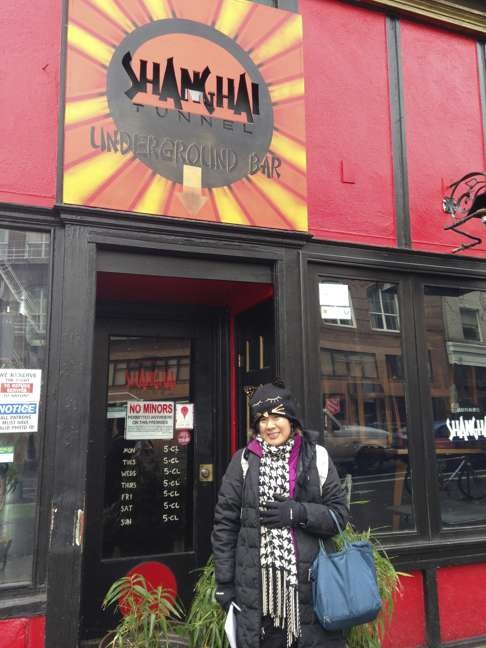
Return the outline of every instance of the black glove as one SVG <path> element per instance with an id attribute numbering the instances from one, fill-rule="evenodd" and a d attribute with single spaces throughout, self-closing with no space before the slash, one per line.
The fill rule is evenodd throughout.
<path id="1" fill-rule="evenodd" d="M 235 590 L 232 584 L 227 584 L 225 585 L 217 585 L 215 593 L 215 599 L 224 610 L 228 611 L 231 602 L 235 600 Z"/>
<path id="2" fill-rule="evenodd" d="M 294 527 L 305 524 L 307 520 L 305 507 L 300 503 L 292 499 L 286 498 L 278 495 L 273 502 L 268 502 L 264 508 L 260 509 L 260 523 L 269 528 L 275 528 Z"/>

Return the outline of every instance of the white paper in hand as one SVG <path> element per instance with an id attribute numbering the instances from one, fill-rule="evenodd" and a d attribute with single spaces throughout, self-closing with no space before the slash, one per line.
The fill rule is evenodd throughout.
<path id="1" fill-rule="evenodd" d="M 229 607 L 225 622 L 225 626 L 224 627 L 227 638 L 231 648 L 237 648 L 236 635 L 236 610 L 240 611 L 240 609 L 233 601 Z"/>

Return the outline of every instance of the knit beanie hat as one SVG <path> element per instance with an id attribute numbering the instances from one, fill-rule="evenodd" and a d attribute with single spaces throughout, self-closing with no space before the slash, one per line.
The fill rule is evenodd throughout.
<path id="1" fill-rule="evenodd" d="M 301 428 L 302 426 L 299 420 L 296 406 L 291 393 L 280 379 L 276 378 L 272 382 L 261 385 L 256 389 L 250 399 L 251 420 L 253 427 L 263 415 L 270 415 L 283 416 L 295 423 Z"/>

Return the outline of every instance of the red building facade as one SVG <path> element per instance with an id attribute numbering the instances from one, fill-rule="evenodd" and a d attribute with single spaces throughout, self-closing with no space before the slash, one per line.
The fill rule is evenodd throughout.
<path id="1" fill-rule="evenodd" d="M 217 486 L 231 453 L 247 439 L 245 387 L 281 374 L 296 393 L 307 425 L 320 430 L 348 489 L 355 525 L 380 528 L 383 542 L 401 570 L 409 572 L 383 645 L 389 648 L 429 646 L 480 646 L 486 643 L 483 584 L 486 549 L 486 331 L 484 243 L 454 254 L 464 238 L 445 227 L 453 221 L 441 209 L 452 182 L 468 173 L 484 171 L 486 108 L 486 17 L 478 2 L 442 2 L 310 0 L 253 3 L 248 0 L 192 3 L 181 0 L 129 0 L 105 4 L 92 0 L 50 1 L 48 8 L 22 1 L 0 7 L 2 41 L 5 45 L 1 106 L 3 154 L 0 159 L 0 352 L 5 384 L 41 385 L 36 423 L 27 431 L 0 419 L 0 648 L 89 646 L 113 625 L 113 618 L 100 612 L 100 601 L 111 581 L 145 562 L 162 582 L 173 579 L 184 602 L 190 601 L 192 571 L 209 555 L 210 518 Z M 217 65 L 225 79 L 246 72 L 272 107 L 272 131 L 256 118 L 254 144 L 264 149 L 261 168 L 218 184 L 193 171 L 205 165 L 186 159 L 180 178 L 149 165 L 143 154 L 123 159 L 118 151 L 101 151 L 101 129 L 124 128 L 117 107 L 110 65 L 137 28 L 180 20 L 168 33 L 188 41 L 167 45 L 182 57 L 191 39 Z M 142 436 L 128 412 L 131 401 L 194 405 L 194 422 L 186 428 L 171 419 L 172 432 Z M 209 128 L 222 127 L 241 155 L 249 115 L 217 113 Z M 169 113 L 182 124 L 194 118 L 203 97 L 191 95 Z M 163 31 L 130 46 L 161 53 Z M 478 217 L 467 224 L 466 232 L 484 240 L 484 223 Z M 223 40 L 207 45 L 209 29 L 225 35 Z M 159 138 L 182 138 L 164 124 Z M 146 491 L 140 485 L 149 474 L 159 480 Z M 219 134 L 206 145 L 217 147 Z"/>

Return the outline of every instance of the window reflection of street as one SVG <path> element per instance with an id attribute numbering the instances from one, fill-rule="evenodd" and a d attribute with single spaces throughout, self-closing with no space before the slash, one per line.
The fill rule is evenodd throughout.
<path id="1" fill-rule="evenodd" d="M 485 315 L 486 311 L 486 294 L 480 291 L 446 286 L 426 286 L 424 292 L 426 336 L 427 349 L 433 363 L 433 377 L 431 381 L 432 408 L 434 421 L 432 431 L 436 448 L 437 478 L 443 527 L 486 523 L 486 428 L 485 424 L 486 404 L 486 343 Z"/>
<path id="2" fill-rule="evenodd" d="M 408 436 L 400 434 L 407 426 L 405 391 L 406 384 L 402 360 L 399 299 L 397 284 L 356 280 L 342 281 L 326 279 L 320 291 L 321 305 L 321 385 L 325 443 L 350 491 L 351 509 L 355 526 L 366 530 L 370 525 L 383 531 L 412 529 L 414 525 L 411 496 L 403 487 L 408 462 L 397 456 L 395 449 L 408 447 Z M 340 300 L 339 306 L 332 303 L 333 296 Z"/>
<path id="3" fill-rule="evenodd" d="M 385 531 L 412 530 L 415 526 L 413 503 L 413 475 L 409 452 L 406 399 L 407 378 L 402 353 L 400 300 L 397 284 L 359 280 L 325 279 L 320 286 L 321 328 L 320 347 L 321 386 L 325 442 L 351 492 L 350 497 L 353 518 L 358 528 L 379 527 Z M 461 525 L 485 524 L 486 520 L 486 293 L 461 287 L 426 286 L 424 294 L 425 340 L 425 364 L 430 386 L 431 422 L 427 423 L 428 411 L 421 412 L 421 422 L 416 434 L 417 449 L 429 435 L 435 446 L 436 460 L 425 477 L 436 479 L 443 528 Z"/>
<path id="4" fill-rule="evenodd" d="M 48 291 L 49 279 L 50 235 L 46 233 L 21 230 L 0 229 L 0 369 L 43 369 L 46 349 L 46 332 L 48 320 Z M 0 585 L 30 583 L 32 579 L 34 529 L 36 524 L 37 480 L 39 457 L 39 432 L 12 432 L 3 429 L 0 438 Z"/>

